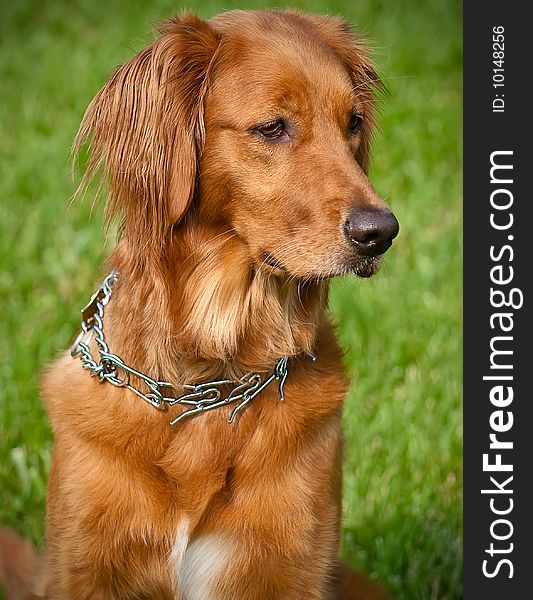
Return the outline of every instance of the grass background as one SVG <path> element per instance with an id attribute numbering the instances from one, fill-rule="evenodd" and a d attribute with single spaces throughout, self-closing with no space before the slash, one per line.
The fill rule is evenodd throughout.
<path id="1" fill-rule="evenodd" d="M 386 79 L 391 93 L 382 105 L 381 131 L 376 140 L 372 172 L 377 190 L 388 199 L 401 224 L 401 233 L 379 275 L 368 282 L 348 277 L 335 283 L 331 303 L 354 384 L 345 411 L 346 448 L 343 547 L 344 557 L 386 583 L 398 599 L 461 599 L 462 551 L 461 273 L 462 119 L 462 3 L 458 0 L 295 0 L 289 5 L 317 12 L 344 15 L 373 42 L 380 74 Z M 38 394 L 38 374 L 71 340 L 78 327 L 79 311 L 102 273 L 100 263 L 112 247 L 101 232 L 101 208 L 91 209 L 91 200 L 68 206 L 74 188 L 67 165 L 70 145 L 86 106 L 114 66 L 151 41 L 150 25 L 171 15 L 184 5 L 168 0 L 55 0 L 13 0 L 0 2 L 0 522 L 14 527 L 37 543 L 42 544 L 46 478 L 50 459 L 51 435 Z M 186 4 L 205 18 L 223 9 L 285 5 L 281 2 L 193 0 Z"/>

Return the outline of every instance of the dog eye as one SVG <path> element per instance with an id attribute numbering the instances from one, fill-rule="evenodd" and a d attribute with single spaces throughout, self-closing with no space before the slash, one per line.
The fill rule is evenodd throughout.
<path id="1" fill-rule="evenodd" d="M 354 113 L 353 113 L 350 118 L 349 125 L 349 129 L 351 134 L 355 134 L 359 129 L 363 119 L 361 115 Z"/>
<path id="2" fill-rule="evenodd" d="M 285 123 L 282 118 L 277 120 L 264 124 L 255 128 L 254 131 L 258 132 L 262 136 L 268 140 L 277 140 L 283 137 L 286 133 L 286 128 Z"/>

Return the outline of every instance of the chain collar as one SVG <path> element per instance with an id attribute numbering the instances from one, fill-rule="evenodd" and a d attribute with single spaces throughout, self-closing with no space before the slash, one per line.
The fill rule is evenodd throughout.
<path id="1" fill-rule="evenodd" d="M 131 391 L 158 410 L 165 410 L 170 406 L 177 404 L 191 407 L 170 421 L 170 426 L 187 417 L 236 402 L 227 422 L 232 424 L 238 412 L 250 402 L 274 381 L 278 381 L 278 391 L 280 400 L 284 400 L 283 387 L 288 374 L 288 357 L 283 357 L 278 360 L 271 374 L 266 377 L 256 372 L 248 373 L 238 380 L 218 380 L 191 385 L 187 384 L 183 385 L 185 393 L 177 397 L 169 395 L 174 389 L 171 383 L 163 381 L 157 381 L 129 366 L 117 355 L 110 352 L 105 339 L 103 328 L 104 309 L 111 297 L 113 288 L 118 278 L 118 273 L 113 271 L 105 279 L 90 301 L 82 310 L 81 331 L 71 347 L 71 357 L 81 359 L 82 367 L 101 382 L 107 382 L 118 387 L 124 387 Z M 142 380 L 146 387 L 144 392 L 129 383 L 132 375 Z M 91 353 L 90 346 L 93 336 L 99 353 L 99 362 Z M 225 396 L 222 388 L 232 384 L 232 388 Z M 313 362 L 315 358 L 311 353 L 303 352 Z"/>

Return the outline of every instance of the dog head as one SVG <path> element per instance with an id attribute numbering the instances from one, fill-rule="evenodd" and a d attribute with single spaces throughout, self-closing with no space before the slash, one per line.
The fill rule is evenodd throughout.
<path id="1" fill-rule="evenodd" d="M 109 215 L 122 214 L 122 234 L 141 261 L 159 255 L 182 225 L 194 223 L 213 232 L 231 232 L 254 269 L 301 280 L 320 279 L 352 271 L 366 277 L 373 274 L 398 231 L 398 223 L 367 177 L 375 98 L 380 83 L 365 49 L 342 19 L 301 14 L 294 11 L 232 11 L 205 22 L 187 13 L 164 24 L 156 41 L 118 69 L 89 106 L 77 138 L 76 148 L 89 141 L 91 152 L 82 187 L 102 166 L 109 180 Z"/>

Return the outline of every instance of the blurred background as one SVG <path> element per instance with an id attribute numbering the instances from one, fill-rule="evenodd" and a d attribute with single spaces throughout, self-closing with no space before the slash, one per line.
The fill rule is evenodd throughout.
<path id="1" fill-rule="evenodd" d="M 71 143 L 86 107 L 113 68 L 154 39 L 150 25 L 166 19 L 186 6 L 205 18 L 226 9 L 290 6 L 314 12 L 345 16 L 369 42 L 389 93 L 380 105 L 380 131 L 376 136 L 371 173 L 377 191 L 388 200 L 402 227 L 380 273 L 369 281 L 347 277 L 336 281 L 330 303 L 353 384 L 345 409 L 345 466 L 342 556 L 386 584 L 398 599 L 429 600 L 462 598 L 462 310 L 462 3 L 458 0 L 295 0 L 289 3 L 252 1 L 192 0 L 185 4 L 169 0 L 0 0 L 0 523 L 14 527 L 39 545 L 43 544 L 45 495 L 52 440 L 38 391 L 40 372 L 70 343 L 78 329 L 80 310 L 104 273 L 101 262 L 113 247 L 114 236 L 102 234 L 102 209 L 87 196 L 83 202 L 69 203 L 75 187 L 68 162 Z"/>

